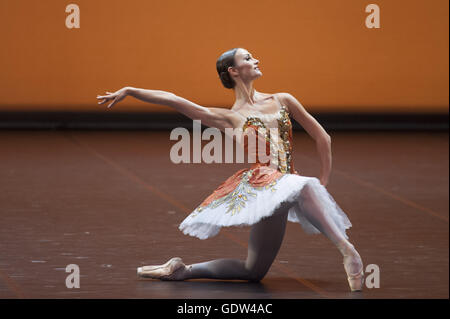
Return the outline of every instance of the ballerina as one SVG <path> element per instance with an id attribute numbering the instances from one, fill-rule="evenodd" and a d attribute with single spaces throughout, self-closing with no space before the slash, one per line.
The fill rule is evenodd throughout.
<path id="1" fill-rule="evenodd" d="M 344 268 L 351 291 L 361 291 L 364 283 L 363 263 L 359 254 L 347 236 L 346 230 L 352 226 L 347 216 L 326 189 L 331 169 L 331 138 L 317 121 L 309 114 L 295 97 L 288 93 L 267 94 L 255 91 L 253 81 L 262 76 L 258 61 L 244 48 L 234 48 L 220 55 L 216 64 L 218 75 L 224 87 L 234 91 L 236 99 L 231 109 L 204 107 L 169 92 L 128 87 L 97 97 L 99 105 L 109 102 L 108 109 L 129 95 L 145 102 L 170 106 L 192 119 L 200 120 L 204 125 L 217 128 L 227 134 L 227 129 L 239 128 L 243 132 L 238 141 L 250 155 L 256 156 L 256 162 L 249 167 L 238 171 L 221 184 L 178 226 L 184 234 L 204 239 L 217 235 L 222 227 L 239 226 L 251 226 L 247 256 L 246 260 L 224 258 L 186 265 L 180 257 L 174 257 L 162 265 L 137 267 L 138 277 L 165 280 L 183 280 L 203 278 L 213 279 L 259 281 L 267 274 L 280 248 L 284 236 L 287 221 L 299 223 L 307 234 L 322 233 L 336 246 L 343 256 Z M 290 116 L 297 120 L 316 143 L 321 162 L 320 179 L 301 175 L 294 169 L 292 137 L 292 125 Z M 250 135 L 266 142 L 267 149 L 274 150 L 276 155 L 271 154 L 269 161 L 261 161 L 257 150 L 248 146 Z M 275 143 L 270 129 L 276 129 Z"/>

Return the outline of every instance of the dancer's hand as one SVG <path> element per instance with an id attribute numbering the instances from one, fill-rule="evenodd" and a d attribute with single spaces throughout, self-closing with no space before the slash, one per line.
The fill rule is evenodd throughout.
<path id="1" fill-rule="evenodd" d="M 110 108 L 111 107 L 122 100 L 127 96 L 129 91 L 129 87 L 125 87 L 113 93 L 109 92 L 105 92 L 108 94 L 103 96 L 98 95 L 97 98 L 99 100 L 103 100 L 98 102 L 98 104 L 103 104 L 111 100 L 113 101 L 106 107 Z"/>

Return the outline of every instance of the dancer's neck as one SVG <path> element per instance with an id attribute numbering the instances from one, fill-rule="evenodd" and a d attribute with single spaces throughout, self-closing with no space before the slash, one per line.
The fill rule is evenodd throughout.
<path id="1" fill-rule="evenodd" d="M 252 82 L 246 84 L 241 81 L 238 81 L 234 89 L 235 97 L 235 105 L 240 105 L 247 104 L 254 105 L 255 103 L 255 95 L 257 98 L 257 92 L 253 87 L 253 86 Z"/>

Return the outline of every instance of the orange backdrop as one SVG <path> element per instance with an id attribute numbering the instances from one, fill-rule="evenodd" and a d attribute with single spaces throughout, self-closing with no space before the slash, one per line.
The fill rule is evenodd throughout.
<path id="1" fill-rule="evenodd" d="M 105 105 L 97 106 L 96 95 L 128 86 L 169 91 L 206 106 L 229 107 L 234 103 L 233 92 L 222 87 L 215 69 L 215 61 L 221 53 L 233 47 L 244 47 L 259 59 L 263 77 L 254 82 L 256 89 L 263 92 L 290 92 L 310 111 L 405 111 L 448 112 L 449 57 L 449 0 L 344 0 L 245 0 L 174 0 L 160 1 L 138 0 L 48 0 L 42 1 L 0 0 L 0 110 L 54 110 L 105 111 Z M 158 110 L 168 111 L 170 107 L 147 104 L 129 97 L 107 112 Z M 368 29 L 365 25 L 365 6 L 375 2 L 380 8 L 381 29 Z M 69 29 L 65 27 L 66 7 L 71 2 L 80 6 L 81 29 Z"/>

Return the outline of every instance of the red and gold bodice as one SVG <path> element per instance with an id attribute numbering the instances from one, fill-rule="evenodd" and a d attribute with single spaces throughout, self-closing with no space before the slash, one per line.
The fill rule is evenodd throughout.
<path id="1" fill-rule="evenodd" d="M 275 114 L 263 114 L 259 116 L 248 116 L 242 127 L 243 134 L 241 140 L 246 154 L 250 157 L 254 158 L 255 162 L 252 167 L 264 165 L 275 168 L 282 173 L 295 173 L 292 157 L 292 124 L 289 117 L 288 109 L 283 105 L 280 110 Z M 265 153 L 258 150 L 261 145 L 265 145 Z M 261 158 L 261 154 L 266 155 Z"/>
<path id="2" fill-rule="evenodd" d="M 279 178 L 286 174 L 299 174 L 294 168 L 292 157 L 292 125 L 289 116 L 288 108 L 281 104 L 281 109 L 275 114 L 262 114 L 258 116 L 248 116 L 242 126 L 241 144 L 244 150 L 249 156 L 253 154 L 255 160 L 250 168 L 245 168 L 236 172 L 221 184 L 197 207 L 193 216 L 197 213 L 201 212 L 205 207 L 217 207 L 223 204 L 227 204 L 227 211 L 233 214 L 238 213 L 244 206 L 249 197 L 256 196 L 256 192 L 264 190 L 276 191 L 276 185 Z M 261 160 L 258 151 L 258 145 L 264 145 L 268 156 Z M 249 143 L 251 137 L 257 142 L 255 143 Z"/>

